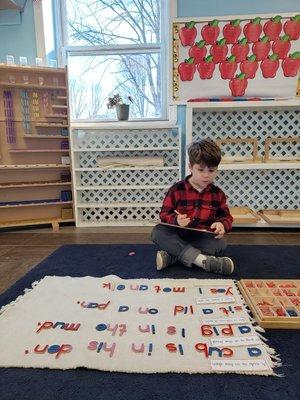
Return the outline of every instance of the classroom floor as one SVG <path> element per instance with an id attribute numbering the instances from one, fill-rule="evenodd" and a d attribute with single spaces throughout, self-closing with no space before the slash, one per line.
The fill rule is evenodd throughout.
<path id="1" fill-rule="evenodd" d="M 40 228 L 4 231 L 0 231 L 0 294 L 8 288 L 19 279 L 27 272 L 59 247 L 66 244 L 95 244 L 138 243 L 152 243 L 150 237 L 151 227 L 120 227 L 86 228 L 77 228 L 74 226 L 63 226 L 58 233 L 53 233 L 52 228 Z M 261 245 L 293 245 L 300 244 L 300 234 L 299 230 L 259 230 L 239 229 L 227 235 L 228 244 Z"/>

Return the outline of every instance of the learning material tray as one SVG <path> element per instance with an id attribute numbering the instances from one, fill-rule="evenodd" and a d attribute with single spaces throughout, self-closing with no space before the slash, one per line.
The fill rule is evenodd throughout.
<path id="1" fill-rule="evenodd" d="M 283 329 L 300 329 L 300 280 L 284 280 L 266 279 L 262 280 L 254 279 L 243 279 L 238 282 L 238 286 L 244 298 L 252 312 L 254 317 L 260 326 L 264 328 Z"/>

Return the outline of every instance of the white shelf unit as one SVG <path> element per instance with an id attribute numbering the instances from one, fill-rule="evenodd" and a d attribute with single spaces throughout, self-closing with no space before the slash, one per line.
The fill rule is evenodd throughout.
<path id="1" fill-rule="evenodd" d="M 258 138 L 258 156 L 264 157 L 264 144 L 267 137 L 279 138 L 283 137 L 299 137 L 300 129 L 300 99 L 292 99 L 291 100 L 214 102 L 192 102 L 187 104 L 186 111 L 186 121 L 187 145 L 195 140 L 209 137 L 215 140 L 234 138 Z M 300 161 L 266 162 L 241 163 L 237 162 L 220 164 L 216 182 L 224 191 L 228 197 L 228 203 L 230 207 L 248 206 L 255 212 L 264 209 L 299 209 L 299 203 Z M 251 158 L 251 146 L 243 145 L 233 146 L 229 144 L 222 147 L 222 153 L 227 157 L 240 157 Z M 300 147 L 287 144 L 277 143 L 273 150 L 277 157 L 289 155 L 296 160 L 300 160 Z M 257 223 L 249 225 L 238 224 L 234 226 L 263 227 L 273 227 L 261 219 Z M 288 224 L 279 227 L 296 227 Z M 188 171 L 186 161 L 186 171 Z"/>
<path id="2" fill-rule="evenodd" d="M 181 136 L 179 127 L 162 122 L 158 124 L 144 123 L 129 122 L 121 123 L 76 125 L 72 125 L 71 146 L 72 171 L 74 182 L 75 218 L 77 227 L 110 226 L 152 226 L 159 219 L 158 214 L 161 208 L 162 201 L 169 187 L 181 178 Z M 108 169 L 100 167 L 97 160 L 102 157 L 163 157 L 164 161 L 163 166 L 118 166 Z"/>

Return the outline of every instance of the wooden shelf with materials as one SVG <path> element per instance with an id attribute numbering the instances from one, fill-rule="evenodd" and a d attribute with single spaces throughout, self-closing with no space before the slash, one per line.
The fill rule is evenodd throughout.
<path id="1" fill-rule="evenodd" d="M 239 206 L 240 210 L 235 215 L 234 226 L 260 228 L 271 228 L 278 227 L 291 228 L 300 227 L 296 217 L 277 218 L 283 211 L 294 213 L 299 207 L 296 194 L 299 190 L 299 172 L 300 166 L 299 139 L 297 135 L 299 127 L 300 97 L 288 99 L 282 99 L 254 101 L 231 101 L 187 102 L 186 107 L 186 120 L 187 144 L 208 136 L 220 144 L 222 154 L 222 158 L 216 182 L 225 192 L 230 206 Z M 255 217 L 249 213 L 247 217 L 242 210 L 245 205 L 254 211 Z M 186 162 L 186 175 L 188 171 L 188 166 Z"/>
<path id="2" fill-rule="evenodd" d="M 73 186 L 70 169 L 68 89 L 67 91 L 67 70 L 63 68 L 51 68 L 11 66 L 0 65 L 0 103 L 0 190 L 1 195 L 0 212 L 0 228 L 50 224 L 57 230 L 60 223 L 74 221 L 73 203 L 72 196 Z M 41 138 L 47 142 L 40 142 Z"/>

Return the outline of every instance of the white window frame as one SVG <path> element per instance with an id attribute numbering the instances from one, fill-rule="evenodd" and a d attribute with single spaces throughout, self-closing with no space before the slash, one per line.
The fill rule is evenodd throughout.
<path id="1" fill-rule="evenodd" d="M 172 124 L 176 122 L 177 118 L 177 107 L 170 105 L 169 88 L 172 83 L 170 79 L 171 52 L 169 43 L 171 35 L 170 30 L 171 25 L 170 21 L 177 16 L 177 0 L 162 0 L 161 39 L 161 44 L 129 45 L 119 45 L 108 48 L 104 46 L 67 46 L 67 33 L 65 0 L 53 0 L 55 27 L 55 36 L 58 65 L 67 65 L 68 56 L 81 55 L 103 55 L 116 54 L 117 49 L 119 54 L 126 54 L 155 53 L 160 54 L 161 65 L 162 83 L 161 92 L 162 90 L 162 115 L 160 118 L 142 119 L 138 119 L 139 122 L 148 122 L 155 123 L 161 121 L 167 121 Z M 97 123 L 106 122 L 109 120 L 97 120 Z M 74 120 L 74 122 L 83 122 L 87 120 Z M 37 46 L 39 41 L 37 38 Z"/>

